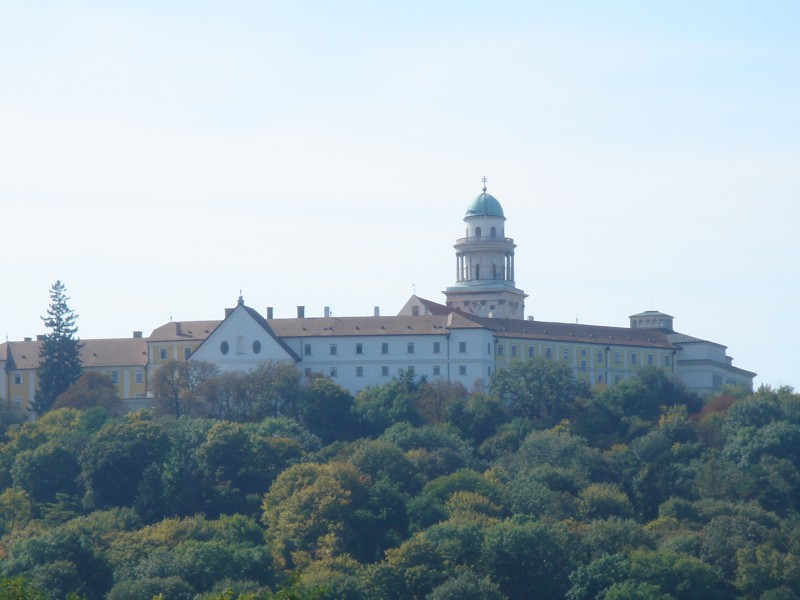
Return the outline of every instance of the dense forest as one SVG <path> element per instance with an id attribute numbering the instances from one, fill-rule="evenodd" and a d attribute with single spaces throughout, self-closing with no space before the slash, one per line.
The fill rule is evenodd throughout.
<path id="1" fill-rule="evenodd" d="M 269 364 L 251 373 L 219 374 L 173 364 L 161 373 L 155 409 L 125 414 L 97 376 L 82 379 L 38 420 L 12 424 L 4 415 L 0 459 L 0 598 L 169 599 L 410 599 L 723 600 L 800 600 L 800 396 L 790 388 L 728 389 L 701 399 L 657 370 L 642 369 L 636 377 L 615 386 L 590 388 L 559 361 L 532 359 L 498 371 L 487 385 L 471 390 L 445 382 L 427 382 L 405 372 L 386 385 L 367 388 L 355 397 L 326 378 L 304 381 L 293 367 Z"/>

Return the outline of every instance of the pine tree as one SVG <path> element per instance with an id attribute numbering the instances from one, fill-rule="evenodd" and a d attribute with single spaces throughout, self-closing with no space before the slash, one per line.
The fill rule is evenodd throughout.
<path id="1" fill-rule="evenodd" d="M 50 304 L 47 311 L 47 316 L 42 318 L 48 330 L 41 345 L 38 375 L 38 390 L 32 408 L 38 415 L 42 415 L 50 409 L 58 396 L 69 388 L 80 376 L 82 372 L 80 353 L 81 344 L 76 336 L 77 330 L 75 323 L 78 315 L 68 307 L 65 287 L 59 279 L 50 289 Z"/>

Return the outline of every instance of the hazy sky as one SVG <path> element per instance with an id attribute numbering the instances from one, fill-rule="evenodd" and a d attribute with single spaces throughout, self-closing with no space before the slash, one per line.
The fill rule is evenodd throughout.
<path id="1" fill-rule="evenodd" d="M 800 2 L 780 2 L 420 2 L 123 2 L 0 2 L 0 239 L 3 247 L 0 334 L 14 340 L 42 333 L 49 287 L 58 278 L 66 284 L 83 338 L 129 336 L 132 330 L 148 332 L 169 320 L 220 319 L 242 289 L 247 305 L 288 318 L 303 304 L 308 316 L 320 316 L 326 304 L 336 316 L 396 313 L 413 291 L 438 302 L 455 277 L 454 240 L 464 234 L 462 219 L 484 176 L 507 214 L 506 234 L 517 241 L 516 283 L 530 295 L 525 312 L 539 320 L 627 326 L 630 314 L 653 308 L 674 315 L 676 330 L 727 345 L 736 366 L 759 372 L 757 383 L 800 385 L 796 346 L 800 325 L 800 207 Z"/>

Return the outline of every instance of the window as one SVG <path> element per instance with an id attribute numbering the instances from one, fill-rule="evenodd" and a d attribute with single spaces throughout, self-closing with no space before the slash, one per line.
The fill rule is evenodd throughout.
<path id="1" fill-rule="evenodd" d="M 363 354 L 363 344 L 361 343 L 357 343 L 356 346 L 355 350 L 356 354 Z"/>
<path id="2" fill-rule="evenodd" d="M 419 306 L 413 306 L 412 309 L 412 315 L 415 316 L 419 316 Z"/>
<path id="3" fill-rule="evenodd" d="M 619 351 L 615 351 L 614 354 L 614 363 L 620 363 L 620 353 Z"/>
<path id="4" fill-rule="evenodd" d="M 670 367 L 671 359 L 670 361 L 670 356 L 666 355 L 664 357 L 664 366 L 666 367 Z"/>
<path id="5" fill-rule="evenodd" d="M 637 364 L 637 355 L 635 354 L 631 354 L 630 357 L 630 363 L 633 365 Z"/>
<path id="6" fill-rule="evenodd" d="M 552 349 L 548 347 L 545 351 L 546 358 L 552 358 Z"/>
<path id="7" fill-rule="evenodd" d="M 498 344 L 497 347 L 497 354 L 500 356 L 504 355 L 504 346 L 500 344 Z"/>
<path id="8" fill-rule="evenodd" d="M 459 368 L 459 375 L 462 376 L 466 376 L 467 374 L 467 369 L 466 365 L 460 365 Z"/>
<path id="9" fill-rule="evenodd" d="M 135 383 L 139 384 L 143 383 L 143 371 L 141 370 L 136 370 L 135 375 Z"/>
<path id="10" fill-rule="evenodd" d="M 303 351 L 304 355 L 311 355 L 311 344 L 307 343 L 305 343 L 303 349 L 304 347 Z"/>
<path id="11" fill-rule="evenodd" d="M 440 366 L 438 365 L 434 365 L 433 368 L 433 375 L 436 376 L 440 376 Z"/>
<path id="12" fill-rule="evenodd" d="M 599 383 L 603 383 L 604 381 L 604 376 L 602 373 L 598 373 L 596 376 L 596 382 Z"/>
<path id="13" fill-rule="evenodd" d="M 220 352 L 224 355 L 226 355 L 229 351 L 229 345 L 227 341 L 222 341 L 220 345 Z"/>
<path id="14" fill-rule="evenodd" d="M 161 360 L 166 360 L 167 358 L 167 349 L 165 348 L 160 348 L 159 355 Z"/>
<path id="15" fill-rule="evenodd" d="M 141 393 L 136 393 L 135 396 L 136 399 L 141 399 L 143 398 L 143 394 Z"/>
<path id="16" fill-rule="evenodd" d="M 331 355 L 335 355 L 338 353 L 337 344 L 333 343 L 331 344 L 330 345 L 330 353 Z"/>
<path id="17" fill-rule="evenodd" d="M 465 341 L 461 341 L 460 343 L 459 341 L 459 352 L 462 353 L 466 353 L 467 350 L 466 343 Z"/>
<path id="18" fill-rule="evenodd" d="M 722 376 L 714 374 L 713 376 L 712 374 L 712 385 L 713 389 L 718 389 L 722 386 L 723 380 Z"/>
<path id="19" fill-rule="evenodd" d="M 475 230 L 475 237 L 476 237 L 480 238 L 482 232 L 481 227 L 476 227 Z"/>
<path id="20" fill-rule="evenodd" d="M 111 380 L 114 384 L 119 382 L 119 371 L 114 369 L 111 373 Z"/>
<path id="21" fill-rule="evenodd" d="M 487 342 L 487 354 L 491 354 L 491 343 Z"/>
<path id="22" fill-rule="evenodd" d="M 654 365 L 654 357 L 652 354 L 648 354 L 647 357 L 647 364 L 650 366 Z"/>
<path id="23" fill-rule="evenodd" d="M 604 362 L 603 361 L 604 357 L 603 356 L 603 352 L 601 351 L 597 351 L 596 355 L 596 359 L 598 363 Z"/>
<path id="24" fill-rule="evenodd" d="M 586 349 L 581 349 L 581 355 L 582 357 L 586 357 L 587 356 L 587 352 Z"/>
<path id="25" fill-rule="evenodd" d="M 192 351 L 191 347 L 184 347 L 184 360 L 188 360 L 192 352 Z"/>
<path id="26" fill-rule="evenodd" d="M 381 353 L 384 354 L 388 354 L 389 352 L 389 344 L 387 343 L 382 343 L 381 346 Z"/>
<path id="27" fill-rule="evenodd" d="M 568 349 L 564 349 L 562 352 L 562 359 L 565 360 L 569 360 L 569 351 Z"/>
<path id="28" fill-rule="evenodd" d="M 614 381 L 615 384 L 617 384 L 619 383 L 621 379 L 621 375 L 619 374 L 615 374 Z"/>
<path id="29" fill-rule="evenodd" d="M 433 353 L 437 353 L 436 354 L 440 353 L 440 342 L 434 342 L 433 345 Z"/>
<path id="30" fill-rule="evenodd" d="M 582 360 L 580 366 L 580 367 L 582 371 L 586 371 L 587 367 L 587 362 L 584 360 Z"/>
<path id="31" fill-rule="evenodd" d="M 330 377 L 337 377 L 338 373 L 338 371 L 337 367 L 330 367 Z"/>
<path id="32" fill-rule="evenodd" d="M 510 348 L 512 358 L 517 356 L 517 346 L 515 345 L 511 345 Z"/>
<path id="33" fill-rule="evenodd" d="M 529 346 L 531 347 L 528 347 L 528 356 L 529 358 L 533 358 L 535 355 L 535 350 L 533 346 Z"/>
<path id="34" fill-rule="evenodd" d="M 494 238 L 495 236 L 496 238 L 496 229 L 495 227 L 491 227 L 490 232 L 490 237 Z"/>
<path id="35" fill-rule="evenodd" d="M 20 405 L 22 404 L 22 398 L 18 396 L 14 397 L 14 404 L 19 406 Z"/>
<path id="36" fill-rule="evenodd" d="M 387 366 L 382 366 L 381 369 L 381 375 L 385 377 L 389 376 L 389 367 Z"/>
<path id="37" fill-rule="evenodd" d="M 310 377 L 312 373 L 312 369 L 308 367 L 307 366 L 304 370 L 304 373 L 305 377 Z"/>
<path id="38" fill-rule="evenodd" d="M 255 340 L 252 344 L 252 349 L 254 354 L 260 354 L 262 347 L 261 343 L 259 340 Z"/>
<path id="39" fill-rule="evenodd" d="M 362 366 L 358 366 L 357 368 L 356 366 L 356 376 L 359 377 L 363 377 L 363 368 Z"/>
<path id="40" fill-rule="evenodd" d="M 23 384 L 22 383 L 22 375 L 20 374 L 15 374 L 14 377 L 14 384 L 19 385 Z"/>
<path id="41" fill-rule="evenodd" d="M 412 354 L 415 352 L 414 342 L 408 342 L 407 345 L 407 353 Z"/>

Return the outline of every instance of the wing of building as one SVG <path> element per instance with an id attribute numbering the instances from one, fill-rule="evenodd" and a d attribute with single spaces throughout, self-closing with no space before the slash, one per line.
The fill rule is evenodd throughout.
<path id="1" fill-rule="evenodd" d="M 445 304 L 412 295 L 396 316 L 381 316 L 377 306 L 372 317 L 332 317 L 327 307 L 321 317 L 306 317 L 305 307 L 298 307 L 296 318 L 275 319 L 269 306 L 264 317 L 240 298 L 221 320 L 170 322 L 154 329 L 147 339 L 136 331 L 131 339 L 83 340 L 83 368 L 107 373 L 119 386 L 119 393 L 132 407 L 147 404 L 147 385 L 156 370 L 170 360 L 201 360 L 214 363 L 222 371 L 251 370 L 267 360 L 295 363 L 304 376 L 325 375 L 353 392 L 392 380 L 402 369 L 424 377 L 459 382 L 470 388 L 485 385 L 494 371 L 514 361 L 539 356 L 568 363 L 579 377 L 596 384 L 613 385 L 633 376 L 643 366 L 657 367 L 681 380 L 690 389 L 702 393 L 718 390 L 724 385 L 737 385 L 752 389 L 755 373 L 734 366 L 723 345 L 674 331 L 672 316 L 655 310 L 630 315 L 629 327 L 621 327 L 537 321 L 525 317 L 525 300 L 530 297 L 515 285 L 515 241 L 505 235 L 505 211 L 485 187 L 469 205 L 464 217 L 465 237 L 456 240 L 456 281 L 444 291 Z M 26 406 L 35 398 L 39 342 L 30 339 L 0 344 L 0 396 L 18 405 Z"/>

